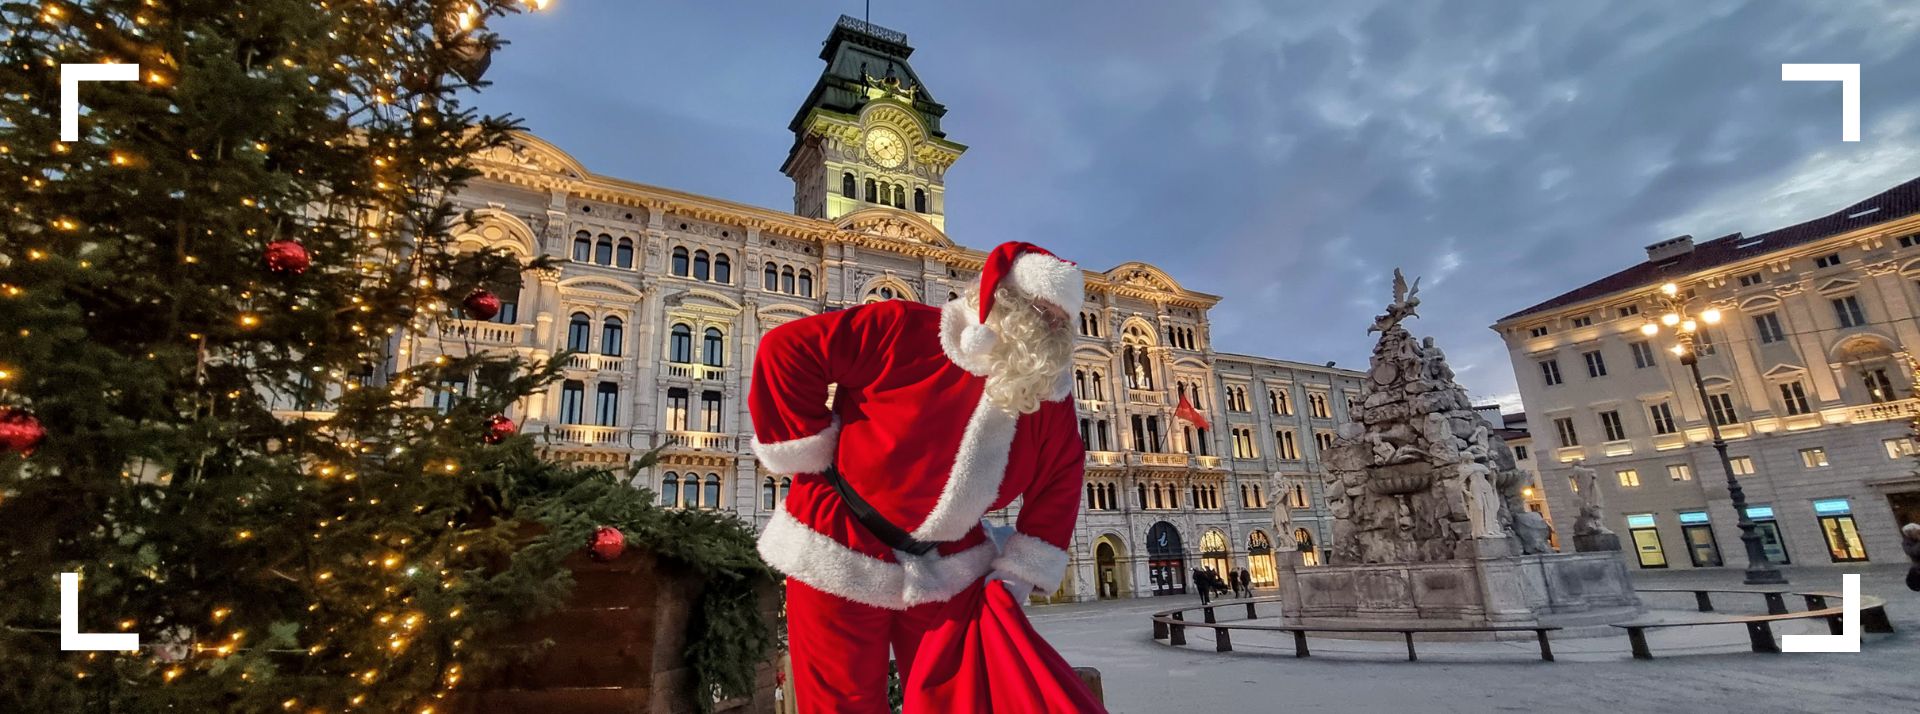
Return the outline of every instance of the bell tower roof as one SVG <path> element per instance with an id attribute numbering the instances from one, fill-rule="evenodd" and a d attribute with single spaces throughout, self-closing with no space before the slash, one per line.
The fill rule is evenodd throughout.
<path id="1" fill-rule="evenodd" d="M 827 64 L 788 127 L 795 137 L 780 170 L 795 183 L 795 214 L 830 220 L 878 206 L 918 214 L 944 231 L 945 201 L 944 173 L 967 148 L 948 139 L 940 124 L 947 108 L 934 99 L 908 61 L 913 52 L 905 34 L 842 14 L 832 28 L 818 56 Z"/>
<path id="2" fill-rule="evenodd" d="M 841 14 L 824 43 L 819 57 L 828 64 L 789 125 L 789 131 L 800 132 L 809 113 L 817 108 L 844 115 L 855 115 L 868 101 L 874 88 L 892 88 L 894 96 L 908 99 L 932 136 L 945 138 L 940 122 L 947 109 L 932 98 L 907 60 L 914 50 L 907 42 L 907 34 Z"/>

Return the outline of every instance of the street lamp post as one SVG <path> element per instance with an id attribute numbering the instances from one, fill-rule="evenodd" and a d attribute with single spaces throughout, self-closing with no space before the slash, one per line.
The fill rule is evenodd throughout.
<path id="1" fill-rule="evenodd" d="M 1711 325 L 1721 322 L 1718 309 L 1709 308 L 1701 312 L 1697 319 L 1686 311 L 1686 299 L 1679 296 L 1679 286 L 1670 282 L 1661 286 L 1659 299 L 1664 309 L 1658 324 L 1650 321 L 1642 326 L 1643 335 L 1652 336 L 1659 333 L 1661 324 L 1673 329 L 1678 343 L 1671 349 L 1688 368 L 1705 415 L 1714 447 L 1723 470 L 1748 561 L 1744 582 L 1749 585 L 1768 584 L 1786 584 L 1787 580 L 1767 557 L 1755 525 L 1748 514 L 1744 491 L 1735 474 L 1699 368 L 1696 338 L 1701 322 Z"/>

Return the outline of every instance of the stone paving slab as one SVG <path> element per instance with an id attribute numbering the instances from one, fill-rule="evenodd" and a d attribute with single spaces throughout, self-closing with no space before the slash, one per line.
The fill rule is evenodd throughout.
<path id="1" fill-rule="evenodd" d="M 1531 643 L 1417 643 L 1422 661 L 1406 662 L 1403 643 L 1310 639 L 1315 658 L 1294 659 L 1290 645 L 1256 648 L 1235 632 L 1236 653 L 1218 653 L 1192 629 L 1188 648 L 1173 648 L 1152 640 L 1149 613 L 1199 601 L 1193 596 L 1037 607 L 1029 611 L 1037 628 L 1075 665 L 1100 668 L 1112 714 L 1283 712 L 1384 712 L 1402 714 L 1434 712 L 1683 712 L 1687 714 L 1798 712 L 1920 713 L 1920 594 L 1907 591 L 1901 583 L 1905 566 L 1786 568 L 1793 590 L 1838 592 L 1841 572 L 1863 573 L 1863 592 L 1884 598 L 1898 634 L 1867 637 L 1860 654 L 1757 654 L 1746 651 L 1742 629 L 1725 625 L 1650 635 L 1657 660 L 1631 661 L 1622 636 L 1617 656 L 1604 653 L 1608 638 L 1554 640 L 1558 662 L 1541 662 Z M 1638 587 L 1742 587 L 1737 569 L 1634 573 Z M 1516 647 L 1514 656 L 1496 661 L 1456 661 L 1447 646 Z M 1728 630 L 1737 640 L 1737 653 L 1662 655 L 1680 646 L 1714 647 L 1714 630 Z M 1655 604 L 1679 609 L 1691 606 L 1691 595 Z M 1378 645 L 1399 653 L 1397 658 L 1365 651 Z M 1362 648 L 1351 655 L 1335 651 L 1352 645 Z M 1732 599 L 1722 610 L 1734 612 Z"/>

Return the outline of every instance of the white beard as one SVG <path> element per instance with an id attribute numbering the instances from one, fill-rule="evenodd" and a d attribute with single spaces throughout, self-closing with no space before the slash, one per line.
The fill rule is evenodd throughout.
<path id="1" fill-rule="evenodd" d="M 1052 398 L 1072 364 L 1072 338 L 1065 324 L 1055 329 L 1032 308 L 1032 299 L 1003 287 L 995 297 L 994 308 L 986 323 L 1000 335 L 999 343 L 987 354 L 990 376 L 987 381 L 986 396 L 996 405 L 1012 413 L 1023 414 L 1036 412 L 1042 403 Z"/>

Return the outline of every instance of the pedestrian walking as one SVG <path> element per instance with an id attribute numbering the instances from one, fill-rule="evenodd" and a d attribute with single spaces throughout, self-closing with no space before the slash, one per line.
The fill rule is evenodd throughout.
<path id="1" fill-rule="evenodd" d="M 1902 527 L 1903 539 L 1903 550 L 1911 562 L 1906 578 L 1906 584 L 1911 591 L 1920 592 L 1920 523 L 1909 523 Z"/>
<path id="2" fill-rule="evenodd" d="M 1207 572 L 1199 568 L 1192 569 L 1192 580 L 1201 597 L 1203 605 L 1209 603 L 1211 598 L 1211 585 L 1207 578 Z"/>
<path id="3" fill-rule="evenodd" d="M 1253 596 L 1251 589 L 1252 584 L 1250 572 L 1244 568 L 1239 571 L 1239 578 L 1243 596 L 1250 598 Z"/>

